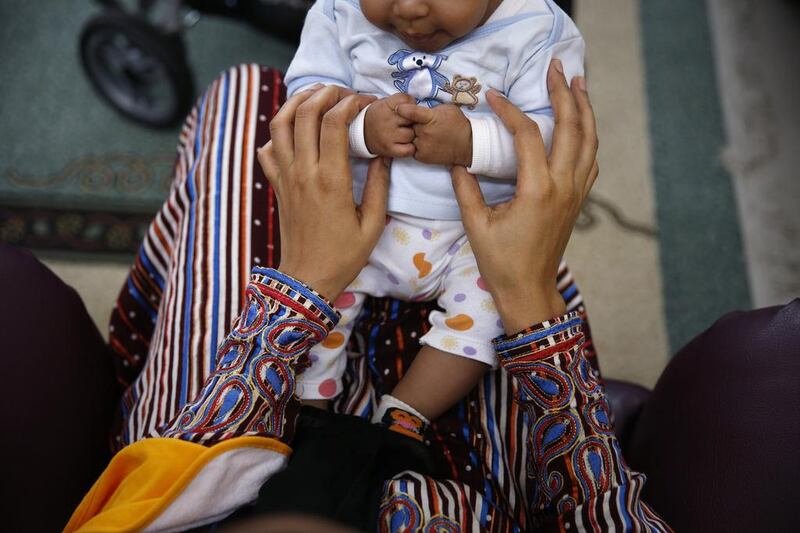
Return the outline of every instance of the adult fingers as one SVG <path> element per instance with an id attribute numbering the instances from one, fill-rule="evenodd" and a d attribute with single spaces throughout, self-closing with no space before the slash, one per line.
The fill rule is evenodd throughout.
<path id="1" fill-rule="evenodd" d="M 552 172 L 556 176 L 571 179 L 570 185 L 574 186 L 575 172 L 578 156 L 581 147 L 582 131 L 582 125 L 573 94 L 570 90 L 565 77 L 561 60 L 555 59 L 550 64 L 547 76 L 548 88 L 555 118 L 555 126 L 550 160 Z"/>
<path id="2" fill-rule="evenodd" d="M 366 183 L 362 196 L 362 201 L 360 206 L 361 224 L 362 228 L 370 239 L 377 240 L 385 226 L 385 221 L 389 184 L 389 174 L 390 162 L 380 157 L 372 160 L 369 164 Z"/>
<path id="3" fill-rule="evenodd" d="M 274 152 L 279 165 L 286 167 L 290 166 L 294 158 L 294 125 L 295 117 L 298 107 L 314 95 L 316 91 L 304 91 L 289 98 L 270 122 L 270 135 L 274 148 Z"/>
<path id="4" fill-rule="evenodd" d="M 433 120 L 434 112 L 429 108 L 420 106 L 415 104 L 406 103 L 398 105 L 395 111 L 401 117 L 417 124 L 426 124 Z"/>
<path id="5" fill-rule="evenodd" d="M 451 170 L 451 175 L 453 187 L 465 227 L 472 228 L 479 219 L 486 214 L 487 207 L 481 190 L 478 184 L 476 177 L 468 172 L 464 166 L 454 166 Z"/>
<path id="6" fill-rule="evenodd" d="M 294 134 L 295 160 L 303 164 L 306 169 L 312 168 L 319 161 L 321 118 L 342 99 L 341 88 L 334 86 L 328 86 L 319 90 L 297 108 L 295 119 Z"/>
<path id="7" fill-rule="evenodd" d="M 341 179 L 352 181 L 349 160 L 349 126 L 360 111 L 376 98 L 365 95 L 352 94 L 345 97 L 323 115 L 319 139 L 320 147 L 319 162 L 326 175 Z"/>
<path id="8" fill-rule="evenodd" d="M 597 155 L 599 144 L 597 131 L 596 120 L 586 87 L 586 83 L 584 77 L 577 77 L 573 80 L 571 90 L 576 104 L 581 126 L 583 141 L 578 156 L 577 166 L 575 171 L 578 188 L 587 194 L 591 184 L 587 185 L 591 177 L 591 173 L 597 164 Z M 596 173 L 592 181 L 597 177 Z"/>
<path id="9" fill-rule="evenodd" d="M 497 91 L 492 88 L 488 93 L 488 102 L 495 113 L 514 137 L 514 141 L 518 162 L 517 189 L 518 194 L 524 194 L 536 187 L 541 187 L 546 179 L 549 179 L 549 169 L 544 142 L 538 125 Z"/>
<path id="10" fill-rule="evenodd" d="M 583 193 L 583 200 L 589 195 L 590 191 L 599 175 L 599 166 L 597 161 L 595 160 L 591 169 L 589 173 L 588 172 L 588 177 L 584 186 Z"/>
<path id="11" fill-rule="evenodd" d="M 257 150 L 257 157 L 260 165 L 265 175 L 270 183 L 276 191 L 278 190 L 279 167 L 275 155 L 274 146 L 271 140 Z"/>
<path id="12" fill-rule="evenodd" d="M 353 94 L 357 94 L 357 92 L 351 88 L 337 85 L 334 85 L 335 89 L 337 90 L 340 97 L 341 98 Z"/>

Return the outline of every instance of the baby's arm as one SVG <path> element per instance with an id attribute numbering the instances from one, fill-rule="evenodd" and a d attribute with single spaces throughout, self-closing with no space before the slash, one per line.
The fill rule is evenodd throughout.
<path id="1" fill-rule="evenodd" d="M 470 173 L 504 179 L 516 179 L 517 159 L 512 135 L 495 115 L 490 113 L 473 113 L 466 117 L 458 107 L 450 104 L 440 105 L 431 109 L 403 104 L 397 112 L 414 123 L 416 159 L 426 163 L 449 166 L 458 165 L 465 166 Z M 515 60 L 518 66 L 510 67 L 505 83 L 507 98 L 538 124 L 548 152 L 555 123 L 547 86 L 547 70 L 552 58 L 558 58 L 568 80 L 577 75 L 583 75 L 584 42 L 573 22 L 561 13 L 562 19 L 555 27 L 560 31 L 558 35 L 540 33 L 531 37 L 531 42 L 520 47 L 519 55 Z M 529 49 L 538 50 L 533 56 L 525 57 L 524 52 Z"/>
<path id="2" fill-rule="evenodd" d="M 418 160 L 424 163 L 450 167 L 456 165 L 469 167 L 472 159 L 473 143 L 472 132 L 469 121 L 458 106 L 451 104 L 444 104 L 431 108 L 419 106 L 413 103 L 404 103 L 397 107 L 397 114 L 411 124 L 414 136 L 413 143 L 415 150 L 413 156 Z"/>
<path id="3" fill-rule="evenodd" d="M 332 13 L 325 9 L 326 2 L 316 2 L 309 11 L 305 21 L 298 49 L 285 77 L 288 98 L 318 83 L 352 88 L 354 75 L 351 58 L 340 42 L 339 29 Z M 405 94 L 397 94 L 374 102 L 360 113 L 350 126 L 350 137 L 351 155 L 363 158 L 372 158 L 377 156 L 398 157 L 409 157 L 414 155 L 413 131 L 407 121 L 395 113 L 396 107 L 402 103 L 414 102 L 413 98 Z"/>
<path id="4" fill-rule="evenodd" d="M 284 81 L 288 98 L 311 87 L 316 84 L 333 85 L 352 89 L 354 76 L 351 59 L 340 41 L 339 29 L 333 11 L 329 9 L 331 2 L 317 1 L 311 8 L 306 17 L 297 51 L 286 72 Z M 351 155 L 366 158 L 373 157 L 364 142 L 365 111 L 363 111 L 350 126 L 350 135 Z"/>
<path id="5" fill-rule="evenodd" d="M 548 152 L 551 146 L 554 124 L 554 116 L 547 85 L 547 72 L 552 59 L 558 58 L 568 82 L 574 77 L 584 75 L 584 60 L 585 42 L 571 19 L 559 12 L 553 29 L 544 42 L 531 42 L 520 48 L 520 55 L 511 62 L 517 64 L 509 69 L 505 83 L 505 96 L 538 125 Z M 474 114 L 468 117 L 471 126 L 473 143 L 471 163 L 467 170 L 474 174 L 507 179 L 515 179 L 517 172 L 517 159 L 512 135 L 494 114 Z M 531 57 L 524 57 L 525 50 L 537 50 Z M 540 39 L 540 35 L 532 38 L 533 41 Z"/>
<path id="6" fill-rule="evenodd" d="M 354 120 L 350 130 L 350 141 L 352 154 L 366 158 L 378 156 L 397 158 L 412 157 L 415 152 L 414 143 L 414 132 L 411 122 L 399 115 L 396 111 L 399 105 L 413 104 L 414 100 L 411 96 L 403 93 L 398 93 L 372 103 Z"/>
<path id="7" fill-rule="evenodd" d="M 325 8 L 326 2 L 316 2 L 310 9 L 306 17 L 297 51 L 286 72 L 284 80 L 287 90 L 287 99 L 317 83 L 351 88 L 354 76 L 350 59 L 340 43 L 339 29 L 332 12 Z"/>

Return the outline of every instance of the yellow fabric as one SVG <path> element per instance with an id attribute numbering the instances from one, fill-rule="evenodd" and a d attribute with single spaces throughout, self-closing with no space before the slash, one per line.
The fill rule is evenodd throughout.
<path id="1" fill-rule="evenodd" d="M 166 438 L 144 439 L 128 446 L 117 453 L 74 512 L 64 532 L 102 532 L 109 533 L 141 530 L 160 515 L 180 494 L 209 461 L 229 451 L 244 448 L 258 448 L 271 450 L 288 456 L 292 451 L 287 445 L 274 439 L 259 437 L 236 437 L 209 447 L 178 439 Z"/>

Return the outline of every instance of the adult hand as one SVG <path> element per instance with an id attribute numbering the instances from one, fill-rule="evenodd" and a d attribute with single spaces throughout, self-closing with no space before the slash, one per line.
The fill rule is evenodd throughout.
<path id="1" fill-rule="evenodd" d="M 348 127 L 357 114 L 376 98 L 357 94 L 341 87 L 329 86 L 299 93 L 288 100 L 270 123 L 271 141 L 258 150 L 258 160 L 275 191 L 278 200 L 281 241 L 281 259 L 279 270 L 307 284 L 330 300 L 334 300 L 363 268 L 384 227 L 389 176 L 387 159 L 377 158 L 371 162 L 361 205 L 357 206 L 353 201 L 352 180 L 348 151 Z"/>
<path id="2" fill-rule="evenodd" d="M 575 78 L 569 88 L 560 61 L 554 59 L 548 71 L 548 85 L 555 116 L 555 127 L 552 150 L 548 161 L 543 140 L 537 124 L 496 91 L 489 91 L 488 102 L 514 136 L 518 162 L 517 188 L 515 196 L 510 202 L 490 207 L 486 205 L 475 177 L 463 167 L 454 167 L 452 177 L 465 228 L 476 257 L 481 275 L 494 298 L 507 334 L 513 334 L 531 325 L 564 314 L 565 304 L 555 285 L 558 267 L 583 204 L 599 172 L 596 157 L 598 144 L 595 120 L 583 78 Z"/>

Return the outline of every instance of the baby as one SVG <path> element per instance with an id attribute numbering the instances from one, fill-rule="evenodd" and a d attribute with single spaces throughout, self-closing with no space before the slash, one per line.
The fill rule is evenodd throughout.
<path id="1" fill-rule="evenodd" d="M 309 354 L 312 364 L 298 379 L 298 396 L 304 400 L 327 399 L 339 394 L 345 365 L 345 346 L 366 296 L 388 296 L 411 301 L 436 299 L 443 310 L 430 313 L 430 330 L 419 339 L 422 349 L 393 392 L 382 397 L 372 419 L 420 440 L 426 425 L 470 392 L 487 369 L 497 364 L 491 340 L 504 331 L 491 297 L 483 282 L 460 219 L 460 213 L 451 183 L 450 166 L 461 165 L 477 176 L 487 204 L 502 203 L 513 198 L 517 168 L 513 138 L 486 103 L 486 90 L 496 88 L 538 123 L 549 150 L 554 124 L 545 78 L 552 58 L 558 58 L 568 79 L 583 73 L 584 42 L 572 20 L 549 0 L 318 0 L 308 13 L 298 51 L 285 76 L 289 97 L 317 83 L 339 85 L 380 97 L 353 120 L 350 135 L 355 200 L 360 203 L 369 158 L 381 156 L 393 158 L 386 228 L 366 267 L 335 303 L 343 315 L 337 328 Z"/>

